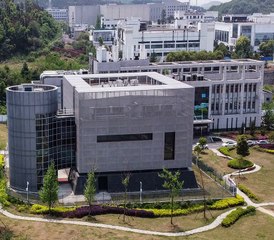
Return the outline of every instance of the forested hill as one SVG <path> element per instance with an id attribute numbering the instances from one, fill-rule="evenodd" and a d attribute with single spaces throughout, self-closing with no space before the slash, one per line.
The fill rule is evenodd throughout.
<path id="1" fill-rule="evenodd" d="M 55 38 L 59 30 L 58 23 L 46 12 L 36 5 L 30 0 L 26 0 L 25 7 L 22 3 L 17 5 L 16 5 L 13 0 L 0 0 L 0 61 L 7 59 L 15 55 L 22 54 L 26 54 L 32 51 L 35 51 L 47 45 L 49 41 Z"/>
<path id="2" fill-rule="evenodd" d="M 214 11 L 218 11 L 220 15 L 221 14 L 243 14 L 262 13 L 267 13 L 274 12 L 274 1 L 272 0 L 233 0 L 231 1 L 217 6 L 213 6 L 208 10 Z"/>

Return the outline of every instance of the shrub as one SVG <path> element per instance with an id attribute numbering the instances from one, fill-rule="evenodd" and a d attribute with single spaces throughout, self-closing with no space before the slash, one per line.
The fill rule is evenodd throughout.
<path id="1" fill-rule="evenodd" d="M 244 197 L 243 199 L 240 195 L 236 195 L 236 197 L 230 198 L 219 200 L 215 202 L 210 206 L 209 207 L 210 209 L 215 210 L 219 210 L 224 209 L 230 207 L 242 205 L 244 204 Z"/>
<path id="2" fill-rule="evenodd" d="M 230 156 L 231 155 L 230 151 L 234 149 L 234 147 L 230 148 L 223 146 L 224 147 L 220 147 L 218 150 L 223 154 L 227 156 Z"/>
<path id="3" fill-rule="evenodd" d="M 49 209 L 48 206 L 41 205 L 37 204 L 35 204 L 30 208 L 30 212 L 34 214 L 47 214 L 49 213 Z M 56 215 L 60 215 L 61 217 L 62 213 L 64 213 L 73 211 L 77 208 L 73 207 L 67 208 L 68 207 L 64 207 L 58 206 L 60 207 L 55 207 L 51 209 L 51 213 Z"/>
<path id="4" fill-rule="evenodd" d="M 123 214 L 125 209 L 117 207 L 105 206 L 93 205 L 90 210 L 89 206 L 85 206 L 81 207 L 78 208 L 73 211 L 66 212 L 61 214 L 62 217 L 75 218 L 81 218 L 90 214 L 92 216 L 106 214 Z M 133 216 L 145 218 L 151 218 L 155 217 L 153 212 L 144 210 L 130 209 L 126 209 L 126 213 L 124 213 L 128 216 Z"/>
<path id="5" fill-rule="evenodd" d="M 234 169 L 244 169 L 250 167 L 254 166 L 252 165 L 254 164 L 250 161 L 245 159 L 243 159 L 241 163 L 239 160 L 240 159 L 233 159 L 228 162 L 228 167 L 230 167 Z"/>
<path id="6" fill-rule="evenodd" d="M 246 187 L 244 185 L 240 184 L 239 183 L 238 187 L 241 191 L 245 193 L 248 197 L 257 201 L 259 201 L 259 198 Z"/>
<path id="7" fill-rule="evenodd" d="M 177 216 L 186 215 L 196 212 L 199 212 L 203 210 L 204 208 L 204 206 L 202 205 L 197 205 L 184 209 L 178 209 L 174 210 L 173 215 L 173 216 Z M 171 210 L 169 209 L 147 209 L 147 211 L 150 211 L 154 213 L 155 217 L 170 217 L 171 214 Z"/>
<path id="8" fill-rule="evenodd" d="M 230 213 L 222 222 L 222 226 L 227 227 L 228 227 L 235 223 L 239 218 L 243 216 L 251 213 L 255 213 L 256 209 L 256 208 L 252 206 L 248 206 L 246 209 L 240 208 L 238 208 Z"/>
<path id="9" fill-rule="evenodd" d="M 274 150 L 262 148 L 258 146 L 255 146 L 252 148 L 258 150 L 256 151 L 264 152 L 272 154 L 274 154 Z"/>

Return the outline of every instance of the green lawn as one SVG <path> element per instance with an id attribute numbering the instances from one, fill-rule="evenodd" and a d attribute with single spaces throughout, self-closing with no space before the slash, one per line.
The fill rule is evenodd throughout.
<path id="1" fill-rule="evenodd" d="M 0 150 L 6 149 L 5 148 L 7 144 L 8 138 L 7 128 L 6 124 L 0 124 Z"/>
<path id="2" fill-rule="evenodd" d="M 251 240 L 260 239 L 273 239 L 273 234 L 274 218 L 268 216 L 262 213 L 258 212 L 253 216 L 246 216 L 242 218 L 229 228 L 224 228 L 220 226 L 210 231 L 186 237 L 165 237 L 145 235 L 99 228 L 88 227 L 72 225 L 33 222 L 13 220 L 0 216 L 0 220 L 4 222 L 14 232 L 16 240 L 22 239 L 29 240 L 49 240 L 47 239 L 60 240 L 66 239 L 71 240 L 86 240 L 91 239 L 95 240 L 99 239 L 110 240 L 123 240 L 127 239 L 142 240 L 171 239 L 179 240 L 180 239 L 196 240 L 229 239 L 247 239 Z M 165 223 L 161 224 L 165 226 Z"/>

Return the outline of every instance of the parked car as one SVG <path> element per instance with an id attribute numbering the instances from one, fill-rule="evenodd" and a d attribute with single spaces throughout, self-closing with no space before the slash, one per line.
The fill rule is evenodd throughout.
<path id="1" fill-rule="evenodd" d="M 249 146 L 254 146 L 257 142 L 254 140 L 247 140 L 248 147 Z"/>
<path id="2" fill-rule="evenodd" d="M 257 144 L 267 144 L 271 143 L 267 140 L 260 140 L 255 143 Z"/>
<path id="3" fill-rule="evenodd" d="M 237 146 L 237 142 L 233 141 L 227 141 L 223 143 L 222 146 L 227 147 L 236 147 Z"/>

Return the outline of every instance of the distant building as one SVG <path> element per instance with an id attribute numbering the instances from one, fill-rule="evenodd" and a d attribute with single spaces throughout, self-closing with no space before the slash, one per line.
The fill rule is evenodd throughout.
<path id="1" fill-rule="evenodd" d="M 68 22 L 68 9 L 63 9 L 51 8 L 47 8 L 46 11 L 51 15 L 52 15 L 53 18 L 58 21 Z"/>
<path id="2" fill-rule="evenodd" d="M 153 53 L 160 58 L 164 58 L 168 53 L 181 50 L 190 51 L 199 51 L 204 50 L 209 51 L 213 51 L 214 35 L 214 23 L 198 23 L 198 26 L 191 26 L 183 28 L 177 28 L 173 25 L 157 25 L 149 26 L 137 19 L 128 19 L 125 21 L 118 22 L 115 44 L 114 44 L 122 54 L 122 59 L 125 60 L 140 58 L 142 54 L 145 54 L 145 58 L 150 57 Z"/>
<path id="3" fill-rule="evenodd" d="M 251 46 L 253 47 L 254 51 L 258 51 L 260 43 L 270 40 L 274 40 L 274 30 L 273 26 L 274 22 L 274 14 L 272 13 L 267 15 L 259 14 L 254 14 L 250 16 L 244 15 L 233 15 L 223 16 L 223 22 L 215 22 L 215 40 L 223 43 L 228 46 L 232 49 L 234 48 L 237 40 L 241 35 L 245 36 L 249 38 L 251 42 Z"/>

